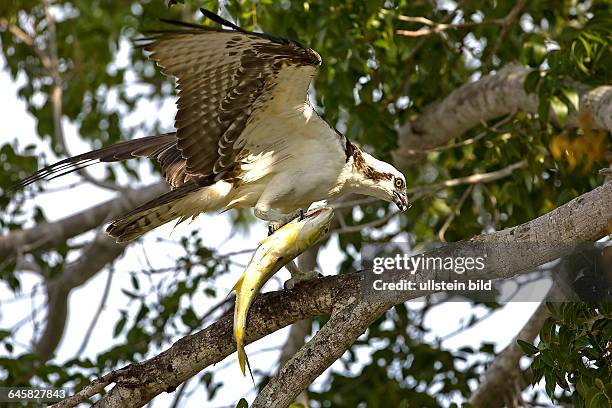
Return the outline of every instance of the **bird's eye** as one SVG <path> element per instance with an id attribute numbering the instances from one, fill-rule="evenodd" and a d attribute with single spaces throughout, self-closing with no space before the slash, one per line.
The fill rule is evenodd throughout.
<path id="1" fill-rule="evenodd" d="M 396 178 L 394 182 L 395 186 L 395 187 L 399 189 L 404 188 L 405 184 L 404 180 L 399 178 Z"/>

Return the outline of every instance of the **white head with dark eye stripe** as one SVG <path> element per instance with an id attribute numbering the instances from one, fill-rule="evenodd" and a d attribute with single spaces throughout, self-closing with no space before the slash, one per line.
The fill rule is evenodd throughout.
<path id="1" fill-rule="evenodd" d="M 379 160 L 355 147 L 351 158 L 351 162 L 354 169 L 353 173 L 355 178 L 356 184 L 353 188 L 355 192 L 368 195 L 373 196 L 386 201 L 395 203 L 402 212 L 409 208 L 406 189 L 406 183 L 404 175 L 390 164 Z"/>

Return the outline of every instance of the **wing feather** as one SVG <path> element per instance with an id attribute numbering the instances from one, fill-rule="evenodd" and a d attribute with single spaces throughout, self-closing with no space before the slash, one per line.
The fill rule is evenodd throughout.
<path id="1" fill-rule="evenodd" d="M 207 10 L 202 10 L 204 14 L 212 20 L 232 29 L 217 29 L 211 27 L 171 22 L 183 26 L 179 30 L 157 32 L 144 44 L 144 48 L 151 53 L 151 57 L 162 69 L 162 74 L 177 77 L 178 100 L 177 104 L 178 110 L 175 121 L 178 148 L 186 164 L 186 175 L 209 177 L 231 170 L 247 141 L 239 138 L 259 111 L 274 97 L 282 98 L 284 90 L 296 85 L 283 79 L 290 77 L 282 73 L 300 67 L 311 67 L 303 72 L 305 80 L 300 82 L 300 88 L 287 95 L 287 106 L 306 102 L 308 85 L 321 61 L 317 53 L 297 42 L 260 33 L 247 32 Z"/>
<path id="2" fill-rule="evenodd" d="M 39 180 L 50 180 L 82 169 L 98 162 L 114 162 L 128 160 L 137 157 L 147 157 L 153 159 L 157 159 L 161 166 L 164 176 L 173 188 L 183 183 L 176 183 L 170 180 L 176 179 L 173 172 L 185 167 L 185 162 L 176 146 L 177 139 L 174 133 L 152 136 L 130 140 L 65 159 L 41 169 L 32 175 L 24 179 L 12 188 L 15 190 L 20 189 Z"/>

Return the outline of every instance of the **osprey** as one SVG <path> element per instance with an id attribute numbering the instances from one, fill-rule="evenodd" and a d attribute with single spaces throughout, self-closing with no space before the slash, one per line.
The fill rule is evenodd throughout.
<path id="1" fill-rule="evenodd" d="M 63 160 L 40 170 L 20 183 L 18 187 L 80 169 L 97 161 L 112 162 L 138 157 L 154 158 L 160 163 L 164 177 L 171 187 L 170 191 L 138 207 L 110 224 L 106 231 L 119 242 L 131 241 L 156 227 L 176 219 L 180 222 L 203 212 L 253 207 L 255 215 L 277 227 L 295 217 L 297 213 L 316 201 L 331 199 L 349 193 L 364 194 L 395 203 L 403 212 L 408 206 L 405 177 L 390 164 L 378 160 L 361 150 L 322 119 L 308 101 L 307 92 L 311 81 L 322 61 L 318 53 L 296 41 L 244 30 L 203 8 L 203 15 L 229 29 L 178 22 L 166 21 L 180 27 L 174 30 L 156 32 L 142 44 L 165 75 L 177 78 L 178 100 L 175 121 L 176 132 L 131 140 Z"/>

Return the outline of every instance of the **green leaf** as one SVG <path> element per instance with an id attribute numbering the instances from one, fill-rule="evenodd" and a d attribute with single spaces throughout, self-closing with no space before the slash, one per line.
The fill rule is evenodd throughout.
<path id="1" fill-rule="evenodd" d="M 538 109 L 538 115 L 541 122 L 548 122 L 549 118 L 549 114 L 551 105 L 550 101 L 546 100 L 541 100 Z"/>
<path id="2" fill-rule="evenodd" d="M 529 356 L 537 354 L 540 350 L 535 346 L 523 340 L 517 340 L 517 342 L 525 354 Z"/>
<path id="3" fill-rule="evenodd" d="M 601 393 L 595 393 L 587 402 L 586 408 L 608 408 L 609 406 L 606 401 L 606 400 L 605 396 Z"/>
<path id="4" fill-rule="evenodd" d="M 563 88 L 562 91 L 563 94 L 569 103 L 568 107 L 569 109 L 573 109 L 574 111 L 578 111 L 579 107 L 579 95 L 577 91 L 575 89 L 571 88 Z"/>
<path id="5" fill-rule="evenodd" d="M 122 316 L 115 326 L 115 327 L 113 331 L 113 337 L 116 337 L 121 333 L 127 322 L 127 314 L 123 311 Z"/>
<path id="6" fill-rule="evenodd" d="M 0 340 L 2 340 L 7 337 L 11 335 L 11 331 L 4 329 L 0 329 Z"/>
<path id="7" fill-rule="evenodd" d="M 546 374 L 545 372 L 545 390 L 548 396 L 552 399 L 554 398 L 554 393 L 556 386 L 556 382 L 551 372 L 547 372 Z"/>
<path id="8" fill-rule="evenodd" d="M 566 104 L 557 97 L 556 96 L 551 98 L 551 102 L 550 106 L 551 106 L 555 115 L 559 121 L 561 125 L 565 125 L 567 119 L 568 113 L 568 108 Z"/>
<path id="9" fill-rule="evenodd" d="M 133 287 L 136 291 L 138 291 L 140 287 L 139 284 L 139 282 L 135 274 L 131 274 L 130 276 L 131 280 L 131 283 Z"/>

